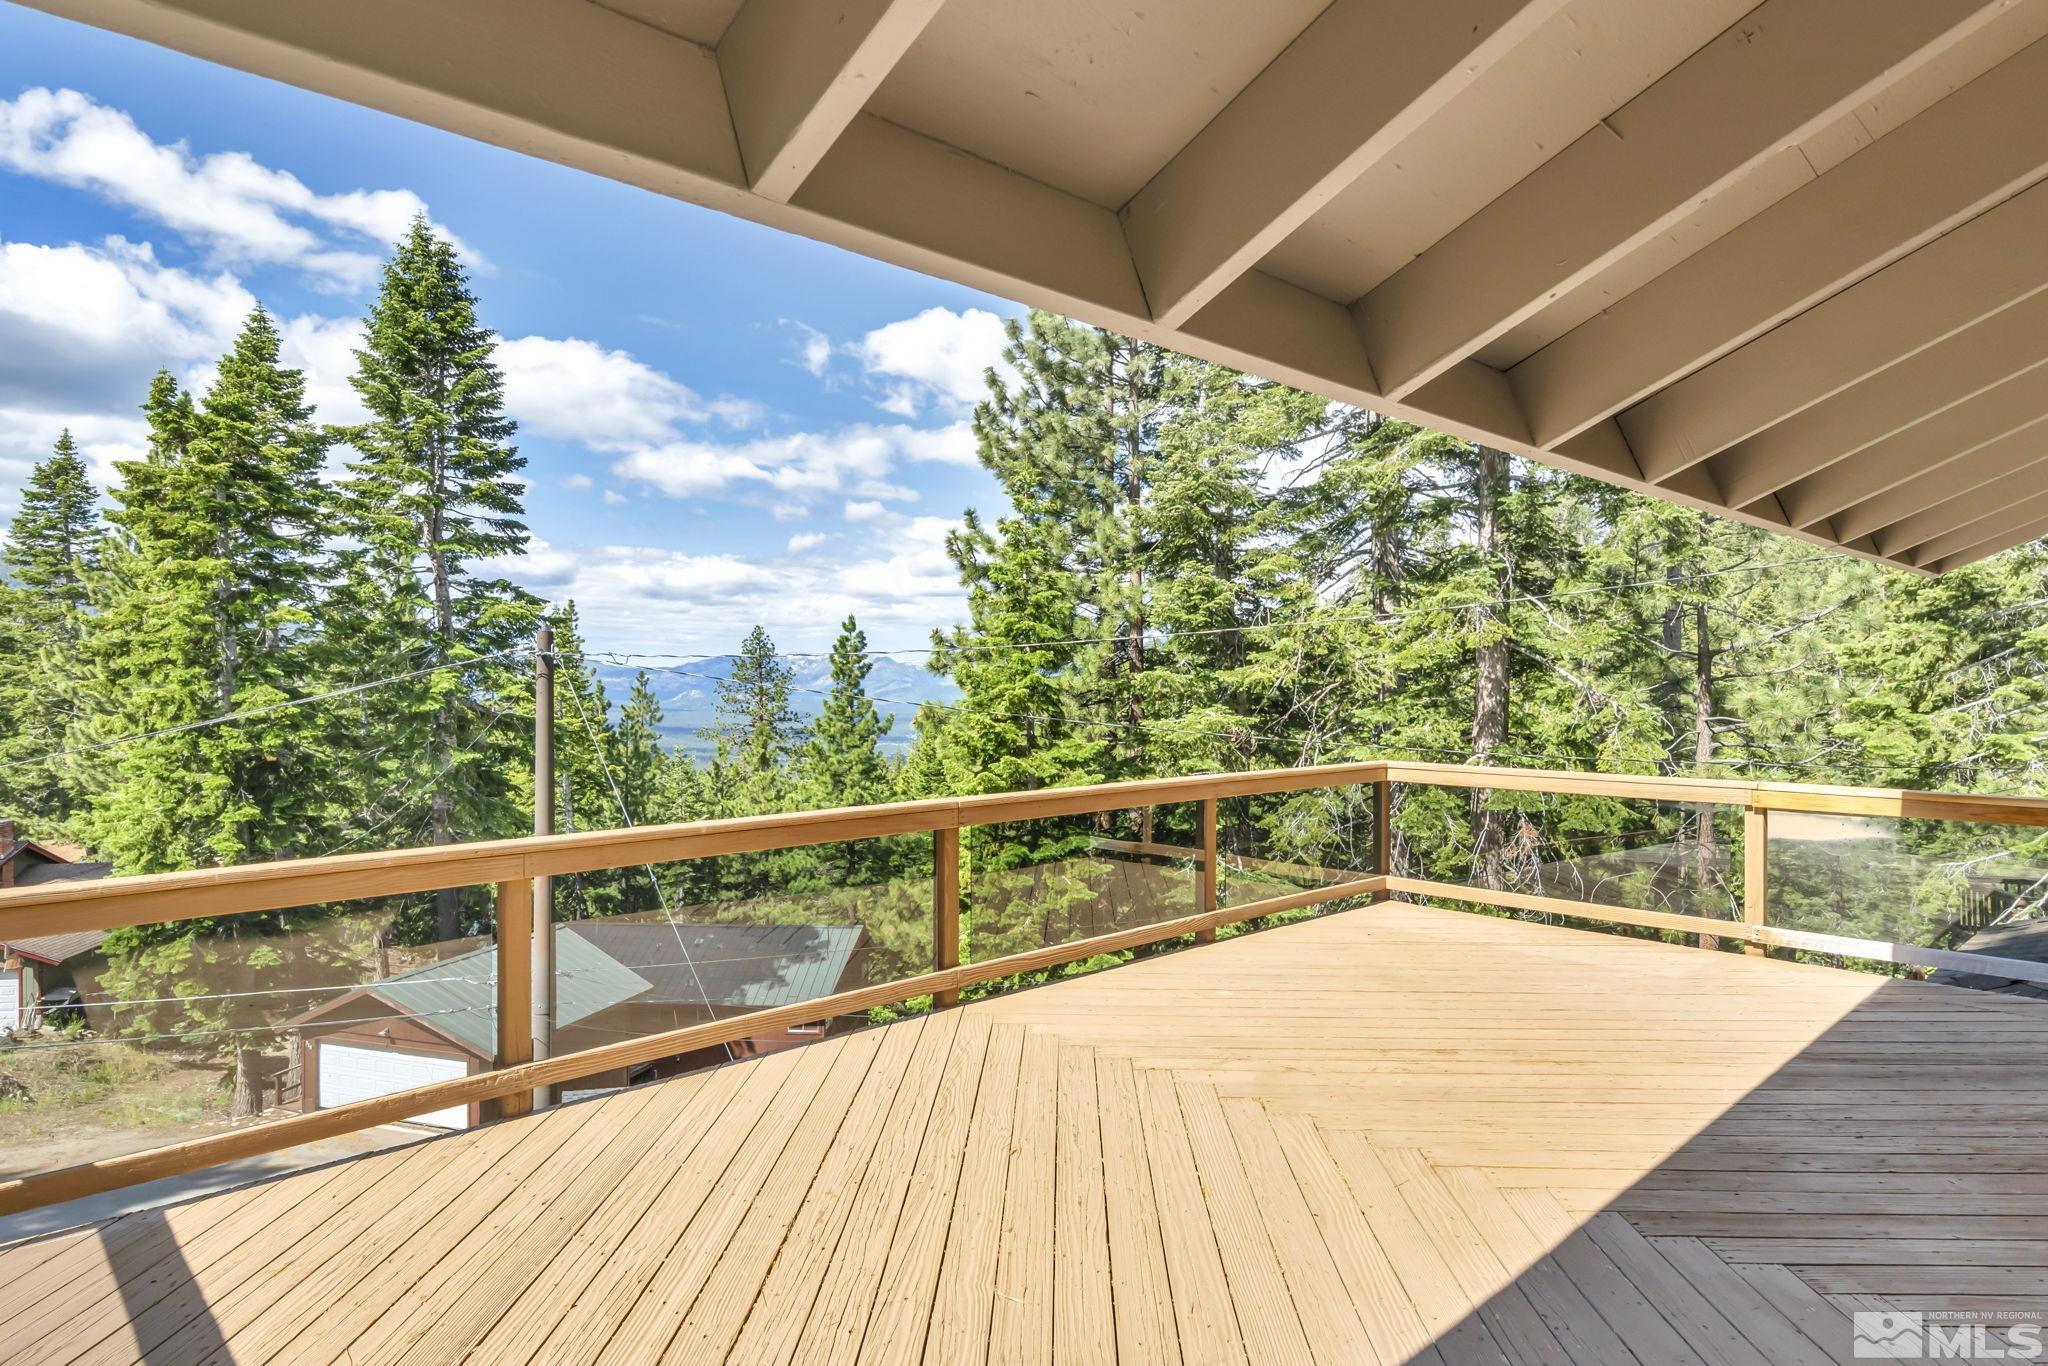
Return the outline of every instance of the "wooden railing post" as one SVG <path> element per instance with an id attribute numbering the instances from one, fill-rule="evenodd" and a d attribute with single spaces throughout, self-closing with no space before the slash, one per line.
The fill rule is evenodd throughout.
<path id="1" fill-rule="evenodd" d="M 1768 808 L 1750 804 L 1745 810 L 1743 918 L 1747 925 L 1761 927 L 1767 923 L 1768 873 Z M 1745 942 L 1744 953 L 1751 956 L 1766 956 L 1767 950 L 1754 940 Z"/>
<path id="2" fill-rule="evenodd" d="M 1200 860 L 1197 875 L 1197 891 L 1198 913 L 1206 915 L 1218 910 L 1218 863 L 1217 802 L 1215 798 L 1205 798 L 1199 802 L 1200 822 Z M 1216 926 L 1210 925 L 1198 930 L 1195 936 L 1197 943 L 1214 943 L 1217 937 Z"/>
<path id="3" fill-rule="evenodd" d="M 1375 833 L 1374 856 L 1374 872 L 1381 876 L 1392 875 L 1392 828 L 1391 781 L 1383 779 L 1373 783 Z"/>
<path id="4" fill-rule="evenodd" d="M 933 969 L 936 973 L 960 965 L 960 889 L 959 832 L 956 827 L 934 830 L 933 933 Z M 947 988 L 934 993 L 935 1004 L 940 1007 L 957 1005 L 960 997 L 959 989 Z"/>
<path id="5" fill-rule="evenodd" d="M 534 933 L 534 888 L 531 880 L 521 878 L 498 883 L 496 890 L 496 1067 L 501 1068 L 532 1062 L 532 953 Z M 532 1108 L 532 1092 L 518 1091 L 497 1098 L 496 1114 L 503 1118 L 528 1113 Z"/>

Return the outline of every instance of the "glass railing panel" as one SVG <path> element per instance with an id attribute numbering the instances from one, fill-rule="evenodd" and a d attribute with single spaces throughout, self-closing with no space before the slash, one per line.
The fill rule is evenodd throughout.
<path id="1" fill-rule="evenodd" d="M 1769 813 L 1768 921 L 1773 927 L 1975 955 L 2048 963 L 2048 830 L 2030 827 L 1773 811 Z M 1976 982 L 1968 972 L 1935 972 L 1936 979 L 1971 985 L 1999 985 L 2016 979 L 1993 968 Z M 1884 968 L 1921 974 L 1924 967 Z"/>
<path id="2" fill-rule="evenodd" d="M 927 833 L 632 867 L 553 879 L 555 1016 L 552 1052 L 557 1056 L 794 1005 L 926 973 L 933 965 L 933 839 Z M 565 1087 L 569 1095 L 609 1089 L 806 1042 L 897 1014 L 904 1006 L 831 1013 L 736 1039 L 608 1068 Z"/>
<path id="3" fill-rule="evenodd" d="M 29 938 L 13 944 L 0 995 L 0 1176 L 50 1170 L 215 1135 L 492 1067 L 496 1049 L 494 910 L 487 889 L 456 894 L 454 937 L 443 937 L 432 896 L 320 906 L 218 919 Z M 477 1121 L 478 1107 L 462 1106 L 310 1149 L 320 1161 Z"/>
<path id="4" fill-rule="evenodd" d="M 962 830 L 962 962 L 977 963 L 1189 916 L 1200 910 L 1200 836 L 1198 803 L 1175 804 L 968 827 Z"/>
<path id="5" fill-rule="evenodd" d="M 1720 920 L 1741 920 L 1744 812 L 1735 806 L 1590 795 L 1397 783 L 1394 790 L 1395 874 L 1537 897 Z"/>
<path id="6" fill-rule="evenodd" d="M 1236 907 L 1371 877 L 1375 869 L 1373 789 L 1367 784 L 1340 787 L 1222 799 L 1218 804 L 1219 900 L 1223 906 Z"/>

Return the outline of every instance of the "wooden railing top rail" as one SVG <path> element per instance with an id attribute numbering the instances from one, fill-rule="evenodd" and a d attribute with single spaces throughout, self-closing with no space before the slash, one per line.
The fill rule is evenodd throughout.
<path id="1" fill-rule="evenodd" d="M 1893 818 L 1954 820 L 1981 823 L 2048 826 L 2048 798 L 1990 794 L 1966 794 L 1829 785 L 1758 782 L 1678 776 L 1623 775 L 1403 761 L 1395 760 L 1385 764 L 1388 781 L 1444 786 L 1456 786 L 1758 807 L 1766 809 Z"/>
<path id="2" fill-rule="evenodd" d="M 1704 803 L 1838 814 L 2048 826 L 2048 799 L 1641 775 L 1614 775 L 1417 762 L 1373 761 L 1115 783 L 371 852 L 0 890 L 0 941 L 71 931 L 231 915 L 631 866 L 1147 806 L 1386 781 Z"/>
<path id="3" fill-rule="evenodd" d="M 608 869 L 1182 802 L 1370 783 L 1384 775 L 1385 764 L 1376 761 L 1102 784 L 465 843 L 249 864 L 0 891 L 0 941 L 68 931 L 222 916 Z"/>

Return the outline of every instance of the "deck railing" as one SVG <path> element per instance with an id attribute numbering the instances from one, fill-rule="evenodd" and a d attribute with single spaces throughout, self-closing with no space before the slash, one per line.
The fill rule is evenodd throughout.
<path id="1" fill-rule="evenodd" d="M 1210 941 L 1222 926 L 1329 902 L 1398 895 L 1434 898 L 1741 941 L 1752 953 L 1775 947 L 2048 982 L 2048 965 L 1777 927 L 1766 922 L 1768 822 L 1774 811 L 2048 827 L 2048 799 L 1371 761 L 1344 764 L 1120 783 L 420 848 L 0 891 L 0 940 L 483 886 L 496 888 L 496 1069 L 135 1153 L 0 1182 L 0 1214 L 33 1208 L 469 1104 L 489 1102 L 500 1117 L 526 1113 L 534 1090 L 927 995 L 940 1007 L 958 1003 L 962 988 L 1185 936 Z M 933 837 L 933 971 L 534 1061 L 530 1035 L 534 878 L 924 833 Z M 1590 796 L 1739 808 L 1745 812 L 1743 921 L 1661 912 L 1399 875 L 1388 866 L 1394 784 Z M 1190 914 L 970 963 L 961 963 L 959 833 L 963 828 L 1169 805 L 1199 804 L 1199 846 L 1174 851 L 1195 854 L 1196 910 Z M 1374 790 L 1374 868 L 1361 876 L 1330 874 L 1306 889 L 1229 907 L 1218 904 L 1218 803 L 1232 798 L 1367 786 Z"/>

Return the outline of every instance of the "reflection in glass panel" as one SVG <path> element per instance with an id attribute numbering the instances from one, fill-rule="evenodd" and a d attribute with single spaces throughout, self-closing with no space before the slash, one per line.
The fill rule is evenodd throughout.
<path id="1" fill-rule="evenodd" d="M 496 1057 L 495 964 L 488 895 L 465 896 L 459 923 L 468 936 L 437 940 L 433 910 L 425 898 L 304 907 L 220 921 L 171 923 L 29 939 L 10 945 L 10 992 L 0 992 L 11 1044 L 0 1055 L 0 1173 L 25 1173 L 104 1159 L 486 1070 Z M 409 1133 L 466 1126 L 481 1117 L 476 1106 L 466 1106 L 308 1150 L 317 1161 L 400 1141 Z"/>
<path id="2" fill-rule="evenodd" d="M 2037 828 L 1773 811 L 1770 815 L 1769 923 L 1785 928 L 2048 963 L 2048 832 Z"/>
<path id="3" fill-rule="evenodd" d="M 1226 799 L 1218 802 L 1219 904 L 1233 908 L 1369 876 L 1373 869 L 1374 819 L 1372 789 L 1364 784 Z"/>
<path id="4" fill-rule="evenodd" d="M 571 879 L 557 880 L 555 1055 L 805 1002 L 929 972 L 932 956 L 932 839 L 923 834 L 726 856 L 627 870 L 617 875 L 637 880 L 651 909 L 577 918 L 589 901 Z M 877 1011 L 821 1017 L 581 1078 L 567 1094 L 606 1089 L 791 1046 L 871 1022 Z"/>
<path id="5" fill-rule="evenodd" d="M 1396 873 L 1473 886 L 1628 908 L 1721 919 L 1740 919 L 1743 814 L 1739 808 L 1570 794 L 1469 789 L 1402 784 L 1395 791 Z"/>
<path id="6" fill-rule="evenodd" d="M 972 827 L 962 832 L 962 961 L 977 962 L 1189 915 L 1199 909 L 1199 804 L 1182 804 Z"/>

